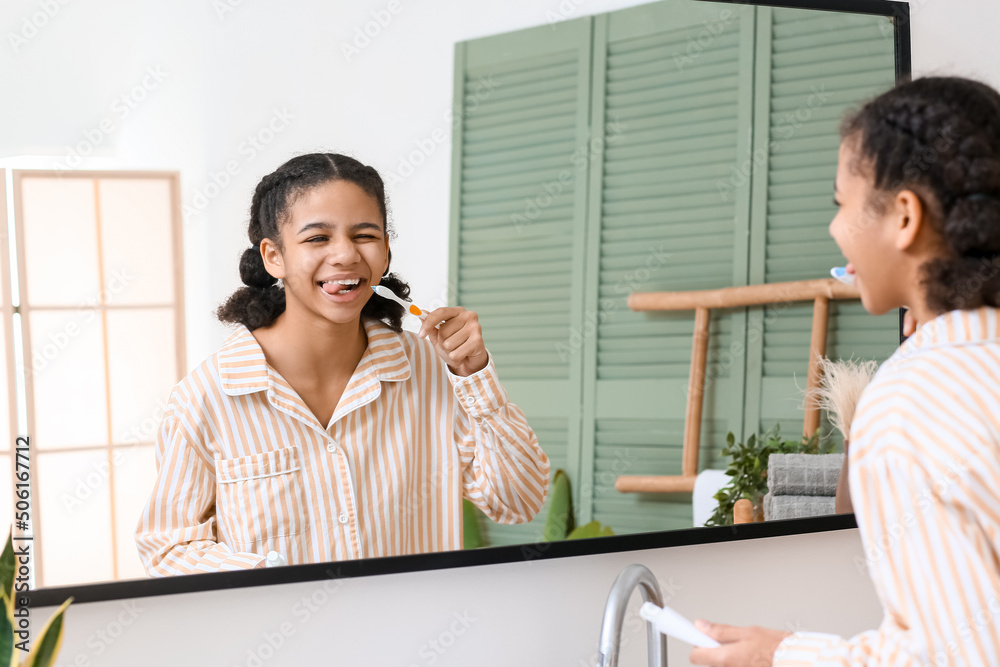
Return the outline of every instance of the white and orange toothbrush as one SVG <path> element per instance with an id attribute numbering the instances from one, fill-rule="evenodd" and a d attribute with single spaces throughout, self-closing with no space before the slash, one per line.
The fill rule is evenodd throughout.
<path id="1" fill-rule="evenodd" d="M 403 306 L 407 312 L 423 320 L 427 317 L 427 313 L 415 305 L 400 298 L 388 288 L 382 285 L 375 285 L 371 287 L 376 294 L 382 297 L 396 302 Z"/>

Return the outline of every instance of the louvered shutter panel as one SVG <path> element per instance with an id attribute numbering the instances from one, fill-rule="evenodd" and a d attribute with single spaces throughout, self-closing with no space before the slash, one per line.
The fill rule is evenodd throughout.
<path id="1" fill-rule="evenodd" d="M 451 227 L 451 276 L 456 285 L 458 305 L 478 313 L 488 347 L 509 396 L 524 411 L 553 467 L 566 469 L 574 483 L 578 481 L 581 355 L 573 353 L 573 332 L 579 330 L 583 260 L 586 173 L 573 158 L 588 143 L 591 20 L 587 18 L 457 44 L 455 102 L 463 101 L 453 132 Z M 540 541 L 548 504 L 532 523 L 513 526 L 486 525 L 487 539 L 493 545 Z"/>
<path id="2" fill-rule="evenodd" d="M 746 284 L 749 186 L 745 181 L 731 187 L 733 167 L 749 156 L 754 8 L 686 2 L 662 2 L 599 16 L 595 23 L 593 128 L 603 131 L 604 146 L 593 155 L 590 190 L 586 317 L 595 333 L 586 339 L 582 482 L 585 495 L 581 520 L 596 519 L 623 533 L 691 527 L 690 495 L 621 494 L 613 486 L 621 474 L 680 474 L 686 398 L 692 343 L 694 312 L 640 313 L 629 311 L 625 300 L 631 292 L 696 290 Z M 713 314 L 709 358 L 711 378 L 705 393 L 701 467 L 711 467 L 728 431 L 739 431 L 743 418 L 743 361 L 726 356 L 734 342 L 742 341 L 743 310 Z"/>
<path id="3" fill-rule="evenodd" d="M 836 211 L 832 201 L 839 143 L 838 125 L 847 110 L 894 85 L 893 30 L 887 19 L 861 15 L 788 9 L 758 9 L 755 155 L 770 146 L 769 154 L 754 165 L 750 283 L 775 282 L 827 277 L 831 267 L 842 265 L 845 260 L 827 230 Z M 780 422 L 784 436 L 799 436 L 803 420 L 801 388 L 805 388 L 812 315 L 811 303 L 751 309 L 751 328 L 763 333 L 748 340 L 746 432 L 761 431 Z M 864 358 L 885 360 L 898 345 L 898 313 L 876 317 L 866 314 L 859 301 L 831 303 L 827 355 L 832 358 Z"/>

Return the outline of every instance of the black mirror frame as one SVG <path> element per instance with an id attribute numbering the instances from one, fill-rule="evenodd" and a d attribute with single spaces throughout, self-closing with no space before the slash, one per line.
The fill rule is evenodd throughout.
<path id="1" fill-rule="evenodd" d="M 723 527 L 696 528 L 587 539 L 486 548 L 291 566 L 257 570 L 228 572 L 35 589 L 26 593 L 30 607 L 55 607 L 72 595 L 74 604 L 238 588 L 444 569 L 632 551 L 852 529 L 857 527 L 853 513 Z M 693 0 L 699 2 L 710 2 L 865 14 L 890 18 L 894 26 L 895 73 L 897 82 L 907 80 L 911 73 L 910 9 L 906 2 L 887 0 L 783 0 L 758 2 L 747 0 Z M 900 341 L 904 340 L 903 331 L 903 309 L 899 313 Z"/>

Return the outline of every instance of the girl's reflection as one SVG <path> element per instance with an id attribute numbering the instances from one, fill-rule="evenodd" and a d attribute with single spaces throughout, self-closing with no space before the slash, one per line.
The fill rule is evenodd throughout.
<path id="1" fill-rule="evenodd" d="M 249 230 L 251 245 L 239 262 L 243 286 L 218 310 L 219 319 L 239 326 L 223 347 L 175 387 L 157 439 L 157 482 L 137 528 L 138 550 L 148 573 L 154 576 L 264 567 L 266 562 L 294 564 L 459 549 L 462 543 L 462 496 L 466 497 L 498 523 L 517 523 L 532 519 L 545 500 L 550 464 L 521 410 L 509 402 L 485 345 L 476 313 L 454 306 L 430 311 L 418 337 L 401 330 L 402 306 L 374 295 L 371 287 L 380 283 L 405 298 L 410 288 L 390 270 L 389 228 L 383 181 L 374 169 L 339 154 L 309 154 L 292 159 L 259 182 L 252 201 Z"/>

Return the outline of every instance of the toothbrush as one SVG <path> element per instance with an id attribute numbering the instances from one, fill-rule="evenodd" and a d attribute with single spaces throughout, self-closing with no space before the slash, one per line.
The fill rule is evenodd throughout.
<path id="1" fill-rule="evenodd" d="M 427 313 L 422 310 L 415 305 L 405 301 L 400 298 L 388 288 L 382 285 L 375 285 L 371 287 L 375 294 L 382 297 L 396 302 L 403 306 L 409 313 L 423 320 L 427 317 Z"/>
<path id="2" fill-rule="evenodd" d="M 675 638 L 698 647 L 710 648 L 719 647 L 720 643 L 698 630 L 691 622 L 669 607 L 661 608 L 650 602 L 645 602 L 639 610 L 640 617 L 652 624 L 658 632 Z"/>
<path id="3" fill-rule="evenodd" d="M 846 267 L 836 267 L 831 269 L 831 275 L 836 279 L 848 285 L 854 285 L 855 279 L 854 275 L 846 272 Z"/>

